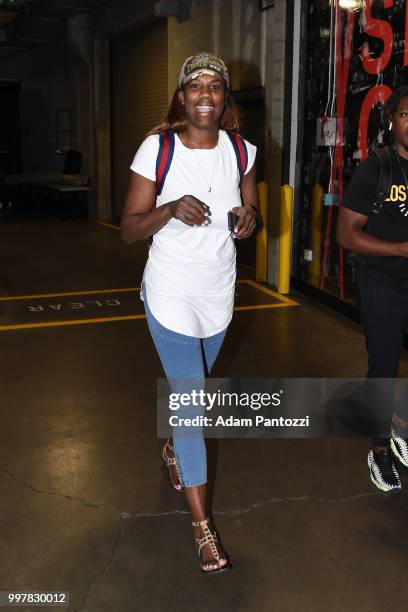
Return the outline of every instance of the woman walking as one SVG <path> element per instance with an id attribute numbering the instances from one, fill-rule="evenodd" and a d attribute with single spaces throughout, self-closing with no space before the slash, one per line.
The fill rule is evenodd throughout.
<path id="1" fill-rule="evenodd" d="M 140 146 L 131 165 L 132 175 L 121 223 L 122 238 L 128 243 L 152 237 L 148 260 L 145 268 L 141 294 L 150 331 L 167 377 L 172 385 L 177 381 L 203 381 L 210 372 L 222 345 L 233 311 L 236 265 L 236 252 L 233 238 L 242 239 L 249 237 L 260 222 L 255 174 L 255 147 L 238 136 L 239 124 L 238 112 L 229 92 L 229 79 L 227 69 L 223 61 L 207 52 L 186 59 L 181 69 L 178 86 L 163 124 L 154 129 Z M 228 556 L 222 548 L 206 511 L 207 471 L 205 443 L 201 429 L 197 435 L 186 435 L 175 430 L 172 443 L 168 440 L 163 450 L 172 485 L 177 490 L 184 490 L 191 510 L 195 537 L 202 571 L 213 574 L 225 571 L 230 567 Z M 228 211 L 237 214 L 232 232 L 228 228 Z"/>

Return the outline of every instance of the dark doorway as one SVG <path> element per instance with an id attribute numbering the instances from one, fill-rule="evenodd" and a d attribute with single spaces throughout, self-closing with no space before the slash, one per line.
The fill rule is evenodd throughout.
<path id="1" fill-rule="evenodd" d="M 19 101 L 20 83 L 15 81 L 0 81 L 0 170 L 8 174 L 20 173 L 21 169 L 20 136 L 19 111 Z"/>
<path id="2" fill-rule="evenodd" d="M 138 148 L 149 130 L 161 122 L 168 108 L 168 92 L 167 87 L 168 79 L 167 20 L 158 20 L 126 33 L 111 41 L 111 61 L 112 139 L 112 188 L 113 200 L 112 213 L 114 218 L 120 217 L 124 204 L 130 176 L 129 167 Z"/>

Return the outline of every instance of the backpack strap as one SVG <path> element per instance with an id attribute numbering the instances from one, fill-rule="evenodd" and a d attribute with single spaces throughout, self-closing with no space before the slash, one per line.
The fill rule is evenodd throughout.
<path id="1" fill-rule="evenodd" d="M 173 130 L 170 127 L 169 129 L 159 134 L 159 149 L 156 161 L 156 187 L 157 195 L 161 194 L 172 160 L 174 152 L 175 138 Z"/>
<path id="2" fill-rule="evenodd" d="M 237 160 L 237 164 L 239 172 L 240 179 L 239 186 L 241 187 L 244 174 L 245 174 L 248 164 L 248 153 L 246 145 L 244 139 L 239 135 L 233 132 L 226 132 L 233 146 L 234 150 Z"/>
<path id="3" fill-rule="evenodd" d="M 159 148 L 156 160 L 156 196 L 161 194 L 173 157 L 175 144 L 175 138 L 173 130 L 170 128 L 159 134 Z M 153 241 L 153 235 L 148 238 L 149 245 L 151 245 Z M 152 208 L 152 209 L 153 210 L 156 206 L 156 200 Z"/>
<path id="4" fill-rule="evenodd" d="M 388 196 L 392 181 L 392 170 L 390 148 L 391 147 L 387 146 L 386 147 L 375 149 L 374 153 L 378 159 L 380 164 L 380 178 L 378 184 L 376 198 L 372 209 L 371 214 L 377 214 L 382 209 L 385 200 Z"/>

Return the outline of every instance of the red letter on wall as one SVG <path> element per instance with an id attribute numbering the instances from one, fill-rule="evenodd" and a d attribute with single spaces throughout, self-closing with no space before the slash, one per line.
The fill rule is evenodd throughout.
<path id="1" fill-rule="evenodd" d="M 392 54 L 393 42 L 393 32 L 390 23 L 384 20 L 373 18 L 371 14 L 371 8 L 375 0 L 368 0 L 364 10 L 365 26 L 365 30 L 368 35 L 382 40 L 384 47 L 383 51 L 379 56 L 374 58 L 370 56 L 369 44 L 367 42 L 364 46 L 361 53 L 362 64 L 366 72 L 370 74 L 378 74 L 384 71 L 389 62 Z M 384 0 L 384 8 L 392 8 L 394 0 Z"/>
<path id="2" fill-rule="evenodd" d="M 404 61 L 404 66 L 408 66 L 408 1 L 406 1 L 406 6 L 405 27 L 405 36 Z"/>

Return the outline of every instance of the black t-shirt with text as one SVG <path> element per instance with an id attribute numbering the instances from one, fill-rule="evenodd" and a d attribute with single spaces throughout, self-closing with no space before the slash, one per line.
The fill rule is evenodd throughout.
<path id="1" fill-rule="evenodd" d="M 372 155 L 361 163 L 355 170 L 343 197 L 343 205 L 352 210 L 369 218 L 363 230 L 378 238 L 389 241 L 398 242 L 408 241 L 408 187 L 404 174 L 408 179 L 408 160 L 399 156 L 391 146 L 390 150 L 391 166 L 391 176 L 389 192 L 380 211 L 376 214 L 372 212 L 374 203 L 376 199 L 381 170 L 379 159 L 376 155 Z M 365 256 L 361 258 L 370 275 L 387 284 L 408 289 L 408 258 L 392 256 Z"/>

